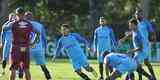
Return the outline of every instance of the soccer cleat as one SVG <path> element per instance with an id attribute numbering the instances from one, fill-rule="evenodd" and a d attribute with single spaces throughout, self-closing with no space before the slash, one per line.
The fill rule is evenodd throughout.
<path id="1" fill-rule="evenodd" d="M 103 79 L 105 78 L 101 77 L 97 80 L 105 80 Z"/>
<path id="2" fill-rule="evenodd" d="M 19 72 L 18 76 L 19 76 L 20 79 L 23 79 L 23 72 Z"/>

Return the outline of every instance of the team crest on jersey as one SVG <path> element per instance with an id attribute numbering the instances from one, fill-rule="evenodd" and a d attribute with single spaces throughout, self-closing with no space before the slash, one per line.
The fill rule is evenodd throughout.
<path id="1" fill-rule="evenodd" d="M 26 28 L 28 23 L 23 21 L 22 21 L 18 23 L 20 28 Z"/>

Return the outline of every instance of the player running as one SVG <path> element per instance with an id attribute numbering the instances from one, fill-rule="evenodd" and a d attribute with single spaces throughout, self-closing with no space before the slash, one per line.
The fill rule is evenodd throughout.
<path id="1" fill-rule="evenodd" d="M 31 80 L 31 77 L 29 69 L 30 63 L 30 55 L 29 53 L 30 39 L 29 37 L 32 31 L 33 32 L 38 33 L 33 30 L 32 25 L 31 23 L 24 19 L 24 16 L 25 12 L 23 8 L 17 8 L 16 11 L 17 20 L 11 24 L 8 25 L 11 26 L 12 34 L 12 45 L 10 57 L 10 62 L 11 64 L 10 69 L 11 71 L 10 80 L 15 80 L 16 70 L 18 70 L 18 68 L 23 68 L 25 74 L 24 78 L 26 79 L 24 80 Z M 38 34 L 36 40 L 31 44 L 33 45 L 38 38 Z"/>
<path id="2" fill-rule="evenodd" d="M 129 73 L 135 72 L 133 71 L 137 70 L 137 72 L 142 74 L 150 80 L 153 80 L 153 77 L 151 76 L 141 68 L 137 68 L 137 64 L 135 60 L 131 58 L 124 54 L 118 53 L 110 53 L 107 51 L 105 51 L 103 55 L 104 59 L 104 63 L 106 67 L 107 72 L 106 73 L 106 78 L 107 76 L 106 80 L 115 80 L 119 77 L 121 77 L 124 73 L 128 72 Z M 109 66 L 113 67 L 114 68 L 110 75 L 109 74 Z M 133 80 L 135 79 L 130 79 Z"/>
<path id="3" fill-rule="evenodd" d="M 8 19 L 8 21 L 3 24 L 1 34 L 1 47 L 3 48 L 2 51 L 3 49 L 2 53 L 3 57 L 2 58 L 2 75 L 6 74 L 5 73 L 5 70 L 7 62 L 9 57 L 11 45 L 11 39 L 12 41 L 11 36 L 12 36 L 11 32 L 12 34 L 11 30 L 11 26 L 10 28 L 9 23 L 13 22 L 14 20 L 15 22 L 16 17 L 14 13 L 10 13 Z"/>
<path id="4" fill-rule="evenodd" d="M 45 56 L 47 45 L 46 37 L 45 30 L 43 26 L 43 25 L 38 22 L 34 20 L 33 19 L 33 14 L 30 12 L 26 12 L 25 14 L 25 18 L 30 21 L 32 25 L 34 28 L 35 29 L 40 33 L 39 38 L 39 39 L 35 44 L 32 48 L 31 46 L 30 52 L 32 57 L 34 58 L 37 65 L 40 65 L 41 68 L 44 73 L 45 76 L 47 80 L 51 80 L 51 76 L 48 69 L 47 68 L 45 64 Z"/>
<path id="5" fill-rule="evenodd" d="M 150 75 L 151 73 L 156 80 L 156 77 L 151 64 L 150 64 L 149 60 L 148 56 L 149 58 L 149 51 L 150 53 L 149 48 L 150 50 L 149 41 L 149 33 L 151 33 L 151 37 L 153 41 L 156 41 L 156 34 L 153 28 L 152 29 L 152 24 L 146 19 L 143 17 L 143 13 L 142 10 L 137 10 L 135 14 L 135 16 L 138 22 L 138 26 L 137 24 L 138 28 L 138 29 L 144 39 L 144 41 L 145 41 L 147 45 L 145 47 L 149 49 L 146 49 L 145 54 L 146 52 L 147 56 L 144 61 L 144 64 L 147 66 L 150 73 Z M 139 74 L 140 80 L 142 80 L 141 74 L 140 76 Z"/>
<path id="6" fill-rule="evenodd" d="M 110 52 L 115 49 L 116 43 L 116 42 L 113 31 L 110 27 L 106 25 L 107 23 L 106 19 L 104 17 L 100 17 L 99 24 L 101 25 L 95 30 L 94 35 L 94 50 L 97 54 L 97 57 L 99 65 L 99 70 L 100 76 L 99 80 L 103 80 L 104 79 L 103 76 L 103 56 L 102 56 L 105 50 L 108 50 Z"/>
<path id="7" fill-rule="evenodd" d="M 87 58 L 85 54 L 80 46 L 80 43 L 88 44 L 88 42 L 78 34 L 76 33 L 70 33 L 69 25 L 67 24 L 63 24 L 61 27 L 61 32 L 63 36 L 60 38 L 57 46 L 55 54 L 56 54 L 60 53 L 62 49 L 66 51 L 67 55 L 68 55 L 71 62 L 76 73 L 82 78 L 86 80 L 91 80 L 86 74 L 82 72 L 81 67 L 83 67 L 86 71 L 91 72 L 92 72 L 95 77 L 97 77 L 97 73 L 95 71 L 89 64 L 87 60 Z"/>

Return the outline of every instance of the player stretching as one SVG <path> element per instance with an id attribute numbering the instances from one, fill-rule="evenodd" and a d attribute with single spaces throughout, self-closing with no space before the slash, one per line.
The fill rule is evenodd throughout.
<path id="1" fill-rule="evenodd" d="M 11 71 L 10 80 L 15 80 L 16 74 L 15 74 L 17 69 L 19 68 L 23 68 L 25 74 L 24 78 L 26 79 L 24 80 L 31 80 L 31 77 L 29 69 L 30 62 L 30 58 L 29 49 L 30 41 L 29 37 L 32 31 L 33 32 L 34 32 L 32 26 L 33 25 L 29 22 L 25 20 L 24 21 L 24 17 L 25 11 L 21 8 L 17 8 L 16 10 L 17 20 L 11 24 L 10 25 L 12 29 L 11 28 L 12 32 L 12 47 L 10 57 L 11 61 L 10 59 L 11 63 L 10 69 Z M 35 43 L 36 39 L 35 41 L 32 43 Z"/>
<path id="2" fill-rule="evenodd" d="M 138 69 L 143 67 L 142 66 L 141 64 L 145 61 L 144 60 L 148 58 L 148 51 L 147 53 L 148 49 L 148 45 L 146 41 L 145 39 L 144 41 L 144 37 L 143 39 L 142 35 L 139 30 L 137 24 L 139 23 L 135 20 L 137 19 L 131 19 L 129 22 L 129 29 L 133 31 L 132 32 L 127 34 L 126 36 L 129 36 L 127 37 L 131 36 L 132 37 L 132 41 L 133 43 L 134 49 L 129 50 L 127 53 L 135 53 L 134 56 L 135 61 L 136 60 L 138 65 Z M 155 80 L 154 78 L 153 80 Z"/>
<path id="3" fill-rule="evenodd" d="M 103 80 L 104 79 L 103 76 L 103 56 L 102 56 L 105 50 L 108 50 L 110 53 L 114 48 L 115 50 L 115 43 L 116 43 L 113 31 L 112 30 L 109 26 L 106 25 L 107 22 L 105 18 L 104 17 L 100 17 L 99 24 L 100 22 L 100 26 L 95 30 L 94 37 L 94 50 L 97 54 L 99 66 L 99 70 L 100 76 L 99 80 Z"/>
<path id="4" fill-rule="evenodd" d="M 137 24 L 138 28 L 138 29 L 142 35 L 142 36 L 147 44 L 146 47 L 147 48 L 149 48 L 147 49 L 146 50 L 145 52 L 147 52 L 145 53 L 149 55 L 149 49 L 150 49 L 149 46 L 150 48 L 149 43 L 149 33 L 151 33 L 151 37 L 154 42 L 156 41 L 156 33 L 155 33 L 153 28 L 151 24 L 148 20 L 143 17 L 143 13 L 142 10 L 137 11 L 139 10 L 137 10 L 135 14 L 135 16 L 138 22 L 138 26 Z M 149 56 L 147 56 L 144 61 L 144 63 L 148 68 L 148 70 L 150 71 L 150 75 L 151 73 L 156 80 L 156 77 L 153 70 L 152 66 L 149 62 L 149 57 L 148 59 Z M 140 80 L 142 80 L 142 76 L 140 74 L 139 76 Z"/>
<path id="5" fill-rule="evenodd" d="M 128 72 L 129 73 L 135 72 L 133 71 L 137 70 L 137 72 L 142 74 L 150 80 L 154 80 L 152 78 L 152 76 L 151 76 L 141 68 L 137 68 L 137 64 L 135 60 L 131 58 L 124 54 L 118 53 L 110 53 L 107 51 L 105 51 L 103 55 L 104 59 L 104 63 L 106 67 L 107 73 L 106 71 L 106 76 L 107 76 L 106 80 L 115 80 L 119 77 L 121 77 L 124 73 Z M 109 74 L 109 66 L 113 67 L 114 68 L 110 75 Z M 134 80 L 133 78 L 132 80 Z"/>
<path id="6" fill-rule="evenodd" d="M 87 41 L 78 34 L 76 33 L 70 33 L 69 25 L 65 24 L 64 23 L 61 27 L 61 32 L 63 35 L 59 40 L 56 50 L 56 53 L 55 54 L 61 53 L 59 52 L 63 49 L 64 49 L 69 57 L 74 69 L 75 69 L 75 72 L 82 78 L 86 80 L 91 80 L 86 74 L 81 71 L 81 67 L 83 67 L 86 71 L 91 72 L 92 72 L 95 77 L 97 77 L 97 73 L 95 71 L 89 64 L 87 61 L 87 58 L 85 54 L 80 46 L 80 42 L 81 43 L 87 44 Z"/>
<path id="7" fill-rule="evenodd" d="M 9 58 L 10 51 L 11 45 L 11 35 L 12 37 L 11 30 L 11 26 L 10 28 L 9 23 L 13 22 L 14 20 L 15 22 L 15 18 L 16 18 L 14 13 L 11 13 L 10 12 L 9 17 L 7 22 L 3 24 L 2 28 L 1 37 L 1 46 L 3 49 L 2 56 L 3 54 L 2 61 L 2 74 L 3 76 L 5 74 L 5 70 L 8 58 Z"/>
<path id="8" fill-rule="evenodd" d="M 51 76 L 45 64 L 45 56 L 47 45 L 46 37 L 45 33 L 45 29 L 44 29 L 43 25 L 38 22 L 33 20 L 33 14 L 30 12 L 26 12 L 25 14 L 25 18 L 30 21 L 31 21 L 33 28 L 40 33 L 39 38 L 39 40 L 35 43 L 34 48 L 33 46 L 30 50 L 31 55 L 35 60 L 37 65 L 40 65 L 41 68 L 44 73 L 45 76 L 47 80 L 51 80 Z"/>

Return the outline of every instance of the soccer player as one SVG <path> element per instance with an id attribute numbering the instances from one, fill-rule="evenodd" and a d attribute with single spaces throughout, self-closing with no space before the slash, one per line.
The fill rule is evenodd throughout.
<path id="1" fill-rule="evenodd" d="M 47 80 L 51 80 L 51 76 L 48 69 L 47 68 L 45 64 L 45 56 L 47 45 L 46 37 L 45 30 L 43 26 L 43 25 L 38 22 L 34 20 L 33 21 L 33 16 L 32 12 L 29 12 L 29 11 L 25 13 L 25 18 L 30 21 L 35 30 L 38 31 L 40 33 L 39 38 L 39 40 L 35 43 L 34 47 L 31 47 L 30 51 L 31 55 L 35 60 L 37 65 L 40 65 L 41 68 L 44 73 L 45 76 Z"/>
<path id="2" fill-rule="evenodd" d="M 132 41 L 133 43 L 134 49 L 129 50 L 127 53 L 135 53 L 133 58 L 137 61 L 138 67 L 138 68 L 142 68 L 142 65 L 141 65 L 144 61 L 147 57 L 148 59 L 148 53 L 145 51 L 148 51 L 148 45 L 146 41 L 144 39 L 142 35 L 139 30 L 137 24 L 138 26 L 138 23 L 136 19 L 131 19 L 129 22 L 129 29 L 133 31 L 132 32 L 127 34 L 126 36 L 131 36 L 132 37 Z"/>
<path id="3" fill-rule="evenodd" d="M 100 76 L 99 80 L 103 80 L 104 79 L 103 76 L 103 56 L 102 56 L 105 50 L 108 50 L 110 52 L 115 49 L 116 43 L 116 42 L 113 31 L 110 27 L 105 24 L 107 24 L 107 20 L 103 17 L 100 17 L 99 22 L 100 26 L 95 30 L 94 35 L 94 50 L 97 54 L 99 66 L 99 70 Z"/>
<path id="4" fill-rule="evenodd" d="M 156 34 L 153 28 L 152 29 L 152 24 L 146 19 L 143 17 L 143 13 L 142 10 L 137 10 L 135 14 L 135 18 L 137 19 L 138 23 L 137 27 L 138 25 L 138 29 L 144 39 L 147 44 L 145 47 L 147 48 L 145 52 L 147 55 L 148 53 L 147 57 L 145 58 L 144 63 L 148 68 L 150 72 L 154 77 L 156 80 L 156 77 L 153 70 L 152 66 L 149 62 L 148 56 L 149 57 L 148 55 L 149 55 L 149 48 L 150 50 L 149 46 L 150 48 L 149 43 L 149 38 L 148 40 L 149 36 L 149 33 L 151 33 L 151 37 L 153 41 L 156 41 Z M 142 80 L 141 74 L 140 76 L 139 74 L 140 80 Z"/>
<path id="5" fill-rule="evenodd" d="M 103 55 L 104 60 L 104 64 L 105 64 L 107 72 L 106 73 L 106 78 L 107 76 L 106 80 L 115 80 L 119 77 L 121 77 L 124 73 L 128 72 L 129 73 L 135 72 L 133 71 L 137 70 L 137 72 L 142 74 L 150 80 L 153 80 L 153 77 L 146 72 L 141 68 L 137 68 L 137 64 L 135 60 L 131 58 L 127 55 L 123 53 L 124 54 L 120 53 L 116 53 L 112 52 L 111 53 L 107 51 L 105 51 Z M 110 75 L 109 74 L 109 66 L 113 67 L 114 68 Z M 132 80 L 134 80 L 133 78 Z"/>
<path id="6" fill-rule="evenodd" d="M 25 20 L 24 17 L 25 12 L 23 8 L 22 9 L 21 7 L 16 9 L 16 14 L 17 20 L 14 22 L 8 25 L 11 26 L 12 34 L 12 45 L 10 57 L 10 65 L 11 63 L 10 69 L 11 71 L 10 80 L 15 80 L 16 70 L 20 69 L 18 68 L 23 68 L 23 70 L 25 74 L 24 78 L 26 79 L 24 80 L 31 80 L 31 77 L 29 69 L 30 64 L 30 60 L 29 47 L 31 45 L 34 45 L 35 41 L 38 41 L 36 40 L 32 43 L 30 44 L 30 37 L 29 37 L 32 31 L 33 32 L 38 33 L 34 30 L 33 31 L 32 25 L 29 21 Z M 38 35 L 37 33 L 37 37 L 36 39 L 38 39 Z"/>
<path id="7" fill-rule="evenodd" d="M 9 58 L 10 51 L 11 45 L 11 39 L 12 41 L 11 36 L 12 36 L 11 31 L 11 26 L 10 28 L 9 23 L 13 22 L 14 20 L 15 22 L 16 17 L 14 13 L 10 13 L 8 19 L 8 21 L 3 24 L 1 34 L 1 47 L 3 48 L 2 55 L 3 55 L 2 60 L 2 75 L 6 74 L 5 73 L 5 70 L 8 58 Z"/>
<path id="8" fill-rule="evenodd" d="M 80 46 L 80 43 L 83 43 L 87 45 L 88 44 L 87 41 L 78 34 L 76 33 L 72 33 L 70 32 L 70 28 L 68 27 L 71 27 L 67 24 L 63 24 L 61 27 L 61 32 L 63 36 L 59 39 L 55 54 L 56 54 L 60 53 L 62 49 L 66 51 L 67 55 L 68 55 L 71 62 L 75 71 L 79 76 L 85 80 L 91 80 L 86 74 L 82 72 L 81 68 L 83 67 L 86 71 L 91 72 L 92 72 L 95 77 L 97 77 L 97 73 L 95 71 L 89 64 L 87 60 L 87 58 L 85 54 Z"/>

